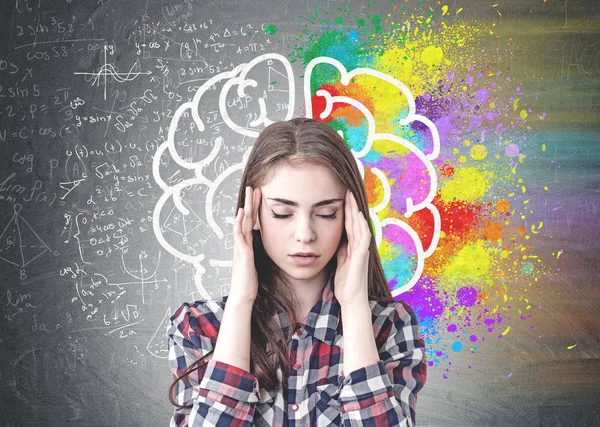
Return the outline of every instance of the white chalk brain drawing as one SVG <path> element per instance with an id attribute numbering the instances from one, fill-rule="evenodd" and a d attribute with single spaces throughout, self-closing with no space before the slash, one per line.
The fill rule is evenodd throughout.
<path id="1" fill-rule="evenodd" d="M 241 175 L 248 155 L 255 139 L 263 128 L 276 121 L 292 119 L 295 107 L 295 87 L 292 67 L 285 57 L 277 54 L 267 54 L 216 75 L 194 90 L 193 99 L 179 106 L 173 115 L 165 141 L 159 147 L 153 161 L 153 176 L 163 192 L 154 209 L 153 228 L 158 241 L 172 255 L 194 266 L 196 287 L 202 297 L 211 297 L 202 278 L 209 269 L 231 266 L 231 260 L 222 257 L 232 254 L 231 232 Z M 345 139 L 354 155 L 366 185 L 373 228 L 393 294 L 398 295 L 414 286 L 422 272 L 425 259 L 431 255 L 437 244 L 440 228 L 440 217 L 432 203 L 437 187 L 437 178 L 432 162 L 439 154 L 439 135 L 433 123 L 425 117 L 416 114 L 414 99 L 405 85 L 385 74 L 364 68 L 347 71 L 342 64 L 332 58 L 318 57 L 309 63 L 304 74 L 304 99 L 307 116 L 326 122 L 336 129 Z M 376 87 L 392 106 L 386 111 L 369 100 L 365 87 Z M 429 216 L 433 226 L 425 232 L 410 225 L 407 220 L 417 212 Z M 328 76 L 327 84 L 320 84 L 323 74 Z"/>

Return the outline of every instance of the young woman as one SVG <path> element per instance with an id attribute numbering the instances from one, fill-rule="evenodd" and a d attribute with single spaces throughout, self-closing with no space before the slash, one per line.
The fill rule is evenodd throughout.
<path id="1" fill-rule="evenodd" d="M 175 407 L 170 426 L 284 426 L 353 425 L 414 426 L 417 395 L 426 382 L 425 350 L 414 311 L 404 302 L 393 299 L 382 268 L 370 223 L 366 192 L 356 161 L 344 140 L 326 124 L 311 119 L 300 118 L 273 123 L 261 132 L 249 156 L 242 178 L 233 232 L 234 238 L 232 278 L 229 295 L 218 299 L 182 304 L 173 315 L 168 329 L 170 365 L 175 378 L 168 396 Z"/>

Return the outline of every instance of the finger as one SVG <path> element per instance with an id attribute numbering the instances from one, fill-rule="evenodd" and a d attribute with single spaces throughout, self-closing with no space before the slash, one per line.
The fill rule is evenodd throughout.
<path id="1" fill-rule="evenodd" d="M 254 191 L 254 208 L 252 220 L 252 227 L 254 227 L 258 221 L 261 202 L 261 191 L 260 187 L 257 187 Z"/>
<path id="2" fill-rule="evenodd" d="M 351 249 L 354 239 L 353 240 L 352 219 L 352 215 L 350 197 L 350 190 L 348 189 L 345 196 L 344 210 L 345 214 L 345 227 L 347 236 L 348 244 L 348 256 L 351 256 Z"/>
<path id="3" fill-rule="evenodd" d="M 354 248 L 358 247 L 361 241 L 362 235 L 361 225 L 359 215 L 359 211 L 357 203 L 355 197 L 351 192 L 351 207 L 353 218 L 353 223 L 352 223 L 354 238 Z"/>
<path id="4" fill-rule="evenodd" d="M 244 211 L 242 207 L 241 206 L 238 210 L 237 215 L 236 215 L 233 227 L 233 233 L 234 243 L 243 237 L 241 232 L 241 228 Z M 235 246 L 234 244 L 234 248 L 235 250 Z"/>
<path id="5" fill-rule="evenodd" d="M 369 223 L 365 217 L 362 212 L 360 214 L 362 226 L 363 239 L 362 243 L 363 247 L 363 249 L 367 250 L 369 249 L 370 241 L 372 235 L 370 230 Z"/>
<path id="6" fill-rule="evenodd" d="M 337 251 L 337 264 L 338 266 L 342 266 L 346 260 L 347 258 L 347 242 L 342 242 L 339 247 Z"/>
<path id="7" fill-rule="evenodd" d="M 252 195 L 252 191 L 251 187 L 247 186 L 245 190 L 244 213 L 244 217 L 242 223 L 242 234 L 246 237 L 250 232 L 248 229 L 250 222 L 250 227 L 252 226 L 251 222 L 252 212 L 251 207 L 252 209 L 252 201 L 251 197 Z"/>
<path id="8" fill-rule="evenodd" d="M 359 216 L 359 218 L 360 216 L 359 227 L 361 231 L 361 241 L 368 246 L 370 239 L 371 235 L 368 222 L 365 216 L 365 215 L 366 214 L 361 211 Z M 357 208 L 358 210 L 358 206 L 357 204 Z"/>
<path id="9" fill-rule="evenodd" d="M 365 216 L 363 212 L 359 210 L 358 204 L 355 199 L 357 212 L 358 212 L 357 219 L 358 217 L 357 226 L 360 231 L 360 238 L 358 241 L 360 245 L 364 248 L 365 242 L 369 240 L 370 236 L 370 233 L 368 229 L 368 225 Z"/>

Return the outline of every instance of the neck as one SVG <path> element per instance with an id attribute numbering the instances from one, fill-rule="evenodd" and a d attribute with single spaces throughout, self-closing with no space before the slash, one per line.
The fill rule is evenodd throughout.
<path id="1" fill-rule="evenodd" d="M 321 297 L 328 278 L 327 272 L 325 269 L 313 278 L 307 280 L 288 278 L 294 294 L 296 322 L 304 321 L 310 311 Z"/>

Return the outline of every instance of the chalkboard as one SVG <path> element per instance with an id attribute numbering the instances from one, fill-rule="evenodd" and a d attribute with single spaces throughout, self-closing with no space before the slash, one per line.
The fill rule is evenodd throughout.
<path id="1" fill-rule="evenodd" d="M 407 253 L 380 246 L 390 286 L 417 311 L 428 352 L 428 382 L 418 398 L 417 417 L 420 425 L 556 425 L 597 425 L 598 350 L 596 323 L 598 234 L 596 206 L 598 202 L 600 51 L 600 9 L 594 1 L 394 1 L 364 2 L 226 1 L 19 0 L 2 3 L 0 62 L 0 426 L 65 426 L 168 425 L 173 409 L 166 396 L 172 377 L 168 367 L 165 328 L 174 309 L 183 302 L 226 295 L 229 290 L 232 222 L 244 159 L 259 132 L 269 123 L 299 116 L 320 116 L 326 102 L 348 104 L 331 123 L 353 145 L 368 133 L 364 114 L 354 127 L 339 117 L 393 105 L 392 93 L 402 93 L 416 124 L 388 125 L 385 132 L 405 132 L 405 146 L 422 165 L 416 169 L 428 179 L 414 193 L 403 195 L 394 224 L 416 242 Z M 360 67 L 394 77 L 379 87 L 381 102 L 370 92 L 366 100 L 332 81 Z M 373 154 L 359 156 L 372 179 Z M 322 72 L 308 65 L 321 57 Z M 398 175 L 393 178 L 409 187 L 411 180 Z M 391 185 L 392 197 L 402 191 Z M 342 96 L 360 98 L 355 104 Z"/>

